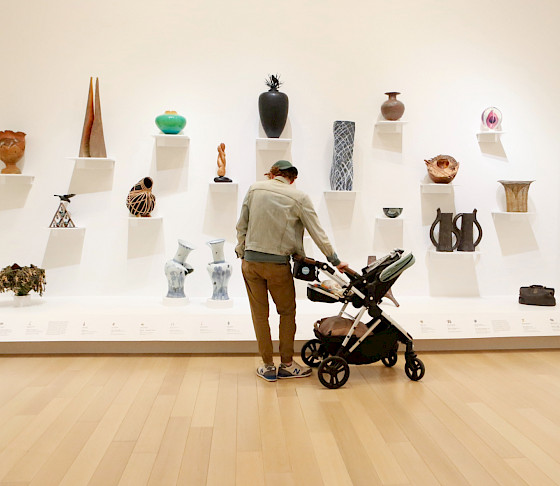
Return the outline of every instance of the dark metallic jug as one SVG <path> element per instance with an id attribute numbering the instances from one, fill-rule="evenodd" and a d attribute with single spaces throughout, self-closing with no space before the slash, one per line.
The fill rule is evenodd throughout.
<path id="1" fill-rule="evenodd" d="M 437 252 L 451 252 L 456 249 L 459 242 L 459 231 L 453 226 L 453 213 L 442 213 L 439 207 L 437 210 L 437 216 L 430 229 L 430 238 L 435 247 Z M 439 223 L 439 230 L 438 241 L 436 241 L 434 234 L 435 228 Z M 453 244 L 453 234 L 456 238 L 455 244 Z"/>
<path id="2" fill-rule="evenodd" d="M 455 228 L 459 233 L 459 243 L 457 249 L 459 251 L 473 252 L 478 244 L 480 243 L 483 233 L 480 225 L 476 218 L 477 208 L 471 213 L 458 213 L 453 220 L 453 224 Z M 478 230 L 478 238 L 474 241 L 474 227 L 476 226 Z M 461 219 L 461 227 L 459 228 L 457 223 L 460 217 Z"/>

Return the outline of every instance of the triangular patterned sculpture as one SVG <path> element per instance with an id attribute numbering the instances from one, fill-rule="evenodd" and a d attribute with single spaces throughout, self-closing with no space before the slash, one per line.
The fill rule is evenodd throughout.
<path id="1" fill-rule="evenodd" d="M 71 218 L 67 207 L 65 203 L 71 203 L 70 198 L 74 196 L 75 194 L 62 195 L 64 196 L 56 195 L 61 201 L 55 214 L 50 224 L 50 228 L 76 228 Z"/>
<path id="2" fill-rule="evenodd" d="M 84 124 L 80 146 L 79 157 L 90 157 L 105 158 L 107 157 L 103 131 L 100 103 L 99 86 L 99 79 L 96 77 L 95 98 L 94 102 L 93 87 L 93 78 L 90 78 L 90 84 L 86 109 Z"/>

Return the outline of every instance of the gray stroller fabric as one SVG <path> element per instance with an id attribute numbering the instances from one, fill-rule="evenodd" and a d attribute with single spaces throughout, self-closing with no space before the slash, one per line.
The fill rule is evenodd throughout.
<path id="1" fill-rule="evenodd" d="M 337 316 L 334 316 L 321 319 L 315 323 L 315 328 L 324 336 L 346 336 L 353 324 L 353 320 Z M 355 330 L 353 335 L 359 338 L 363 336 L 368 329 L 366 325 L 361 322 L 359 322 Z"/>
<path id="2" fill-rule="evenodd" d="M 415 259 L 412 253 L 407 253 L 398 260 L 390 265 L 380 273 L 379 279 L 382 283 L 395 278 L 400 275 L 403 271 L 411 266 L 415 263 Z"/>

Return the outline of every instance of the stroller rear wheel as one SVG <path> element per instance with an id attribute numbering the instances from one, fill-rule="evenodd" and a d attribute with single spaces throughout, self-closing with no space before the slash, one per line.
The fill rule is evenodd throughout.
<path id="1" fill-rule="evenodd" d="M 393 350 L 385 357 L 381 358 L 382 363 L 387 367 L 391 367 L 395 365 L 397 362 L 398 357 L 397 355 L 397 351 Z"/>
<path id="2" fill-rule="evenodd" d="M 405 365 L 405 372 L 409 379 L 413 381 L 418 381 L 424 376 L 425 372 L 425 367 L 422 361 L 418 358 L 414 358 L 407 361 Z"/>
<path id="3" fill-rule="evenodd" d="M 347 381 L 349 377 L 350 371 L 348 363 L 342 358 L 338 356 L 332 356 L 323 360 L 320 364 L 318 370 L 318 377 L 320 382 L 326 387 L 332 389 L 336 389 L 342 387 Z"/>
<path id="4" fill-rule="evenodd" d="M 305 364 L 311 367 L 318 367 L 323 359 L 329 355 L 325 348 L 322 344 L 320 340 L 316 339 L 311 339 L 304 344 L 301 350 L 301 358 Z"/>

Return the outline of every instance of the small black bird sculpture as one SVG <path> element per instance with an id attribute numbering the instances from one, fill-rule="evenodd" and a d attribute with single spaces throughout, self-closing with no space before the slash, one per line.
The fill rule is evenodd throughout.
<path id="1" fill-rule="evenodd" d="M 74 197 L 77 194 L 67 194 L 65 195 L 53 195 L 60 198 L 61 202 L 67 202 L 71 203 L 70 198 Z"/>

